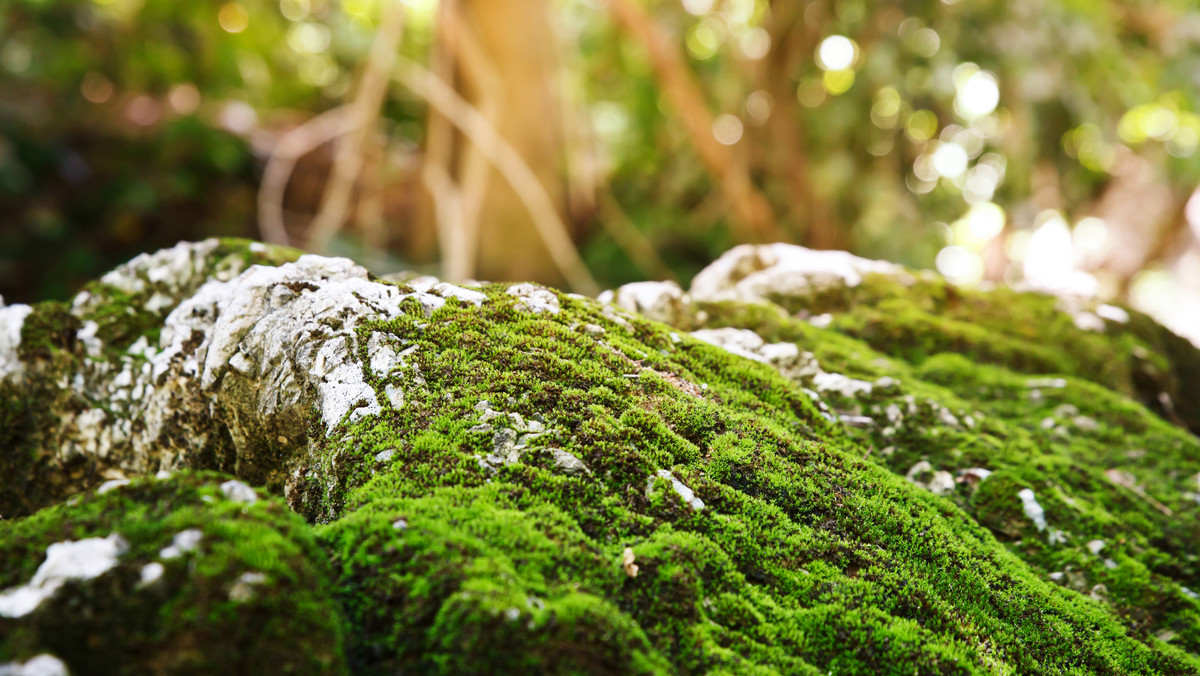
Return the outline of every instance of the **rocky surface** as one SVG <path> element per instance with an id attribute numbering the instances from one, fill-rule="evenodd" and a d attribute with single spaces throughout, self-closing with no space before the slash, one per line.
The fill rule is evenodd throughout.
<path id="1" fill-rule="evenodd" d="M 898 673 L 1200 673 L 1200 351 L 1138 313 L 1084 299 L 961 289 L 931 275 L 844 254 L 779 245 L 737 247 L 698 276 L 689 290 L 655 281 L 622 287 L 593 300 L 528 284 L 457 286 L 422 278 L 388 282 L 351 263 L 246 242 L 210 240 L 140 257 L 91 284 L 71 302 L 0 308 L 0 673 Z"/>

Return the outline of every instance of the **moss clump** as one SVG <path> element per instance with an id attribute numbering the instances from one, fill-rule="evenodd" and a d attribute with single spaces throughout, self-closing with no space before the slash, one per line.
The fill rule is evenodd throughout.
<path id="1" fill-rule="evenodd" d="M 227 498 L 220 487 L 226 476 L 182 473 L 165 480 L 141 480 L 98 495 L 88 495 L 21 520 L 0 522 L 0 590 L 27 583 L 45 559 L 48 545 L 118 534 L 127 546 L 113 568 L 89 580 L 69 580 L 31 612 L 20 617 L 0 617 L 0 663 L 48 652 L 62 660 L 73 674 L 110 673 L 343 673 L 342 632 L 321 557 L 310 529 L 278 500 L 261 498 L 252 504 Z M 198 533 L 195 549 L 180 545 L 179 533 Z"/>

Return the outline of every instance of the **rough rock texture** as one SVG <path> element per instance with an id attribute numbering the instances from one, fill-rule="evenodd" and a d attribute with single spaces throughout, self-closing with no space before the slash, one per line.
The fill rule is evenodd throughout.
<path id="1" fill-rule="evenodd" d="M 1139 314 L 1097 303 L 1002 290 L 970 291 L 885 263 L 779 245 L 735 248 L 684 290 L 655 282 L 619 289 L 596 301 L 527 284 L 460 287 L 425 278 L 386 282 L 351 263 L 236 241 L 207 241 L 137 258 L 89 287 L 71 303 L 0 307 L 0 652 L 0 674 L 45 667 L 72 673 L 1080 673 L 1200 674 L 1200 442 L 1187 428 L 1200 429 L 1200 352 Z"/>

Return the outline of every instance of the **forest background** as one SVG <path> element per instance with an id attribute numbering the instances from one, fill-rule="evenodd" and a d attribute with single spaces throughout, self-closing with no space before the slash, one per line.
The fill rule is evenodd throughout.
<path id="1" fill-rule="evenodd" d="M 963 285 L 1005 283 L 1120 299 L 1200 342 L 1200 9 L 1190 0 L 810 0 L 70 0 L 0 1 L 0 293 L 8 303 L 68 297 L 85 281 L 140 252 L 215 235 L 247 236 L 355 258 L 380 273 L 409 268 L 451 279 L 533 280 L 583 292 L 641 279 L 688 279 L 723 251 L 741 242 L 787 241 L 935 269 Z"/>

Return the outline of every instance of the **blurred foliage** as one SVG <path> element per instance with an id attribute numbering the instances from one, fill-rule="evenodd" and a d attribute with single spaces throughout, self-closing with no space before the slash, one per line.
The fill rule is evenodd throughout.
<path id="1" fill-rule="evenodd" d="M 647 5 L 686 55 L 718 121 L 713 133 L 745 158 L 754 179 L 774 207 L 784 238 L 931 268 L 949 243 L 958 257 L 943 266 L 979 278 L 987 246 L 1044 224 L 1046 208 L 1059 210 L 1068 225 L 1091 213 L 1128 152 L 1149 160 L 1175 195 L 1185 200 L 1200 179 L 1200 12 L 1190 0 L 916 0 L 886 4 L 859 0 L 655 0 Z M 168 0 L 2 0 L 0 15 L 0 290 L 13 300 L 62 295 L 133 252 L 210 234 L 254 234 L 254 194 L 262 159 L 257 135 L 296 123 L 344 101 L 371 41 L 382 0 L 255 0 L 179 2 Z M 664 101 L 642 50 L 608 21 L 603 0 L 558 0 L 555 12 L 563 54 L 563 101 L 593 136 L 601 177 L 631 220 L 683 279 L 735 242 L 724 205 L 676 116 Z M 602 282 L 616 283 L 646 277 L 600 227 L 593 227 L 580 248 Z M 392 137 L 409 149 L 421 146 L 425 106 L 397 87 L 385 108 Z M 427 62 L 435 31 L 437 0 L 410 0 L 403 50 L 414 61 Z"/>

